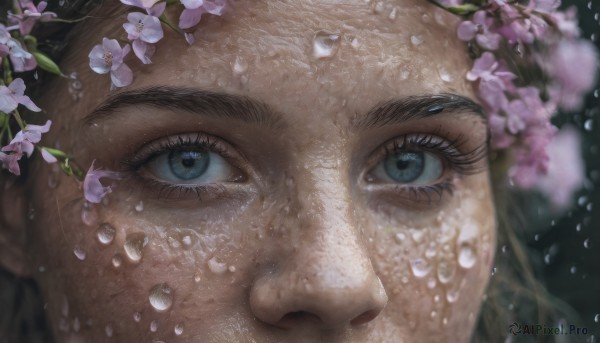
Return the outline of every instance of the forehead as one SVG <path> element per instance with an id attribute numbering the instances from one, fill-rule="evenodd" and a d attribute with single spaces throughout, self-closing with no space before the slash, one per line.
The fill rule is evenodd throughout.
<path id="1" fill-rule="evenodd" d="M 454 30 L 459 19 L 424 0 L 356 1 L 329 1 L 292 0 L 286 1 L 237 1 L 223 17 L 204 16 L 195 33 L 196 43 L 189 47 L 181 35 L 165 27 L 165 38 L 159 42 L 151 65 L 142 65 L 131 53 L 127 61 L 134 71 L 134 83 L 129 87 L 138 88 L 159 84 L 185 86 L 248 95 L 261 100 L 284 112 L 294 109 L 305 111 L 307 106 L 329 107 L 342 104 L 353 111 L 365 110 L 379 102 L 402 96 L 450 92 L 472 97 L 471 86 L 463 78 L 470 64 L 465 47 L 456 37 Z M 70 63 L 83 66 L 82 78 L 95 87 L 105 81 L 107 85 L 97 94 L 108 93 L 108 81 L 106 77 L 93 74 L 87 67 L 87 52 L 105 36 L 112 38 L 127 38 L 120 25 L 127 19 L 123 14 L 106 20 L 102 29 L 86 34 L 87 38 L 78 40 Z M 332 53 L 315 51 L 330 43 Z M 90 99 L 94 108 L 104 97 Z M 172 11 L 171 17 L 175 22 L 179 13 Z"/>

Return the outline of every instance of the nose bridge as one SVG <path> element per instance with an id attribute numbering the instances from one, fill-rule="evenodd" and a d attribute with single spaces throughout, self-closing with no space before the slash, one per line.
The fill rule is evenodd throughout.
<path id="1" fill-rule="evenodd" d="M 307 174 L 296 178 L 296 190 L 293 197 L 295 210 L 290 212 L 287 216 L 294 237 L 297 241 L 292 253 L 285 257 L 275 275 L 257 280 L 251 294 L 251 305 L 256 316 L 267 323 L 288 327 L 303 322 L 303 318 L 317 318 L 321 326 L 357 325 L 371 320 L 377 316 L 386 304 L 387 297 L 379 279 L 375 273 L 367 252 L 363 246 L 353 213 L 350 190 L 338 168 L 314 168 Z"/>

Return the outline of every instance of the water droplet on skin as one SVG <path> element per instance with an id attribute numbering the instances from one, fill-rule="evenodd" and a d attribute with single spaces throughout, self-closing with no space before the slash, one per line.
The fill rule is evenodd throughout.
<path id="1" fill-rule="evenodd" d="M 540 236 L 538 235 L 540 234 L 535 234 L 534 236 L 534 240 L 537 241 L 539 241 Z"/>
<path id="2" fill-rule="evenodd" d="M 178 323 L 174 328 L 174 332 L 176 336 L 180 336 L 183 332 L 184 327 L 182 323 Z"/>
<path id="3" fill-rule="evenodd" d="M 408 69 L 404 68 L 403 68 L 400 73 L 400 78 L 401 80 L 405 80 L 408 79 L 409 75 L 410 75 L 410 71 Z"/>
<path id="4" fill-rule="evenodd" d="M 508 247 L 505 245 L 504 244 L 501 248 L 502 253 L 507 253 L 508 251 Z"/>
<path id="5" fill-rule="evenodd" d="M 152 332 L 156 332 L 158 328 L 158 324 L 157 320 L 153 320 L 150 324 L 150 331 Z"/>
<path id="6" fill-rule="evenodd" d="M 412 261 L 411 262 L 411 268 L 414 276 L 418 278 L 421 278 L 427 275 L 431 271 L 431 267 L 425 260 L 421 259 L 416 259 Z"/>
<path id="7" fill-rule="evenodd" d="M 221 263 L 217 261 L 216 257 L 212 257 L 207 263 L 210 270 L 212 272 L 216 274 L 221 274 L 225 273 L 228 269 L 226 264 L 225 263 Z"/>
<path id="8" fill-rule="evenodd" d="M 316 33 L 313 40 L 313 56 L 318 59 L 328 58 L 332 57 L 336 53 L 339 48 L 340 40 L 340 34 L 336 33 L 332 33 L 322 30 Z"/>
<path id="9" fill-rule="evenodd" d="M 410 38 L 412 45 L 417 46 L 421 45 L 423 42 L 422 36 L 418 35 L 412 35 Z"/>
<path id="10" fill-rule="evenodd" d="M 585 239 L 583 243 L 583 246 L 587 249 L 589 249 L 591 245 L 590 243 L 590 239 L 588 238 L 589 239 Z"/>
<path id="11" fill-rule="evenodd" d="M 83 223 L 88 226 L 94 226 L 96 223 L 98 219 L 98 215 L 96 210 L 94 206 L 90 204 L 86 201 L 87 202 L 84 202 L 83 208 L 81 214 L 81 218 Z"/>
<path id="12" fill-rule="evenodd" d="M 172 237 L 170 237 L 168 238 L 169 244 L 172 248 L 176 249 L 181 247 L 181 243 L 176 239 Z"/>
<path id="13" fill-rule="evenodd" d="M 436 302 L 436 303 L 440 301 L 440 296 L 439 295 L 435 295 L 434 298 L 434 302 Z"/>
<path id="14" fill-rule="evenodd" d="M 438 266 L 437 273 L 438 279 L 442 284 L 446 284 L 451 281 L 455 274 L 456 268 L 455 264 L 453 262 L 447 261 L 439 261 Z"/>
<path id="15" fill-rule="evenodd" d="M 584 122 L 584 129 L 589 132 L 593 130 L 593 120 L 591 119 L 589 119 Z"/>
<path id="16" fill-rule="evenodd" d="M 442 323 L 445 327 L 448 323 L 448 319 L 444 317 L 442 321 Z"/>
<path id="17" fill-rule="evenodd" d="M 426 250 L 425 253 L 426 258 L 430 259 L 436 256 L 437 254 L 437 249 L 434 243 L 431 243 Z"/>
<path id="18" fill-rule="evenodd" d="M 409 281 L 408 277 L 404 276 L 401 278 L 401 282 L 405 284 L 409 282 Z"/>
<path id="19" fill-rule="evenodd" d="M 108 325 L 105 328 L 105 333 L 107 337 L 112 337 L 113 335 L 113 330 L 112 326 Z"/>
<path id="20" fill-rule="evenodd" d="M 190 246 L 192 244 L 192 240 L 190 236 L 184 236 L 182 239 L 182 243 L 187 246 Z"/>
<path id="21" fill-rule="evenodd" d="M 139 262 L 142 257 L 142 252 L 143 248 L 147 245 L 148 239 L 144 233 L 139 232 L 133 233 L 127 235 L 124 245 L 124 249 L 128 258 L 134 262 Z"/>
<path id="22" fill-rule="evenodd" d="M 591 202 L 587 204 L 586 209 L 588 212 L 591 212 L 593 208 L 593 202 L 592 204 Z"/>
<path id="23" fill-rule="evenodd" d="M 459 291 L 449 290 L 446 295 L 446 298 L 449 303 L 453 303 L 457 301 L 459 296 Z"/>
<path id="24" fill-rule="evenodd" d="M 140 312 L 134 312 L 133 317 L 133 318 L 135 322 L 140 322 L 142 317 Z"/>
<path id="25" fill-rule="evenodd" d="M 200 275 L 196 274 L 194 277 L 194 281 L 197 283 L 201 281 L 201 279 Z"/>
<path id="26" fill-rule="evenodd" d="M 360 45 L 360 44 L 357 38 L 353 38 L 351 42 L 351 44 L 352 48 L 357 49 Z"/>
<path id="27" fill-rule="evenodd" d="M 459 254 L 458 261 L 460 266 L 466 269 L 468 269 L 474 266 L 476 262 L 476 254 L 472 246 L 468 244 L 463 244 L 460 249 Z"/>
<path id="28" fill-rule="evenodd" d="M 171 288 L 165 283 L 161 283 L 156 285 L 151 288 L 149 295 L 149 301 L 152 307 L 157 311 L 162 312 L 168 310 L 172 306 L 173 300 L 173 293 Z"/>
<path id="29" fill-rule="evenodd" d="M 390 13 L 388 17 L 391 21 L 395 21 L 395 20 L 397 16 L 397 9 L 395 6 Z"/>
<path id="30" fill-rule="evenodd" d="M 97 237 L 100 243 L 107 245 L 111 243 L 114 239 L 116 231 L 110 224 L 104 223 L 99 226 L 97 230 Z"/>
<path id="31" fill-rule="evenodd" d="M 430 278 L 427 283 L 428 288 L 432 289 L 435 288 L 436 284 L 437 283 L 435 278 Z"/>
<path id="32" fill-rule="evenodd" d="M 113 266 L 116 268 L 120 267 L 122 264 L 122 257 L 118 254 L 114 256 L 113 257 L 111 261 Z"/>
<path id="33" fill-rule="evenodd" d="M 404 241 L 406 236 L 405 235 L 404 233 L 397 233 L 395 236 L 396 241 L 399 243 L 403 242 Z"/>
<path id="34" fill-rule="evenodd" d="M 77 259 L 81 260 L 79 261 L 84 261 L 86 258 L 86 253 L 81 247 L 77 246 L 75 246 L 73 250 L 73 252 Z"/>
<path id="35" fill-rule="evenodd" d="M 432 311 L 430 314 L 430 316 L 432 319 L 436 317 L 437 316 L 437 312 L 436 311 Z"/>
<path id="36" fill-rule="evenodd" d="M 377 13 L 382 13 L 385 7 L 383 2 L 382 1 L 378 1 L 380 2 L 377 2 L 374 8 L 374 12 Z"/>
<path id="37" fill-rule="evenodd" d="M 229 266 L 228 268 L 229 272 L 234 272 L 236 271 L 236 267 L 234 266 Z"/>
<path id="38" fill-rule="evenodd" d="M 441 80 L 445 82 L 450 82 L 454 80 L 447 70 L 443 67 L 438 67 L 438 73 L 440 77 Z"/>
<path id="39" fill-rule="evenodd" d="M 144 209 L 144 205 L 143 201 L 140 201 L 139 203 L 135 205 L 135 210 L 138 212 L 142 212 Z"/>
<path id="40" fill-rule="evenodd" d="M 412 231 L 411 229 L 411 238 L 412 238 L 414 242 L 419 243 L 421 242 L 424 236 L 424 231 L 422 230 L 413 229 Z"/>
<path id="41" fill-rule="evenodd" d="M 245 60 L 245 59 L 239 56 L 237 56 L 233 64 L 232 71 L 233 69 L 233 74 L 238 77 L 242 75 L 246 72 L 248 68 L 248 64 Z"/>
<path id="42" fill-rule="evenodd" d="M 576 230 L 577 232 L 581 231 L 581 224 L 580 223 L 576 225 Z"/>

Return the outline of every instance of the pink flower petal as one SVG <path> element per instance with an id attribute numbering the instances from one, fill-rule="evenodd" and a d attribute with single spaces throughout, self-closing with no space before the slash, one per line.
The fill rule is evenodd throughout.
<path id="1" fill-rule="evenodd" d="M 58 161 L 56 157 L 49 153 L 46 148 L 42 148 L 41 151 L 42 156 L 44 160 L 48 163 L 55 163 Z"/>

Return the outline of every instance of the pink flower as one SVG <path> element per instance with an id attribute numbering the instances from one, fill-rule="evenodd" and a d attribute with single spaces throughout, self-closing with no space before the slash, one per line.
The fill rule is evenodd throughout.
<path id="1" fill-rule="evenodd" d="M 593 44 L 585 40 L 562 40 L 555 49 L 552 50 L 551 54 L 542 61 L 542 65 L 546 72 L 554 78 L 554 83 L 551 88 L 553 89 L 559 105 L 563 108 L 569 110 L 579 109 L 582 106 L 584 95 L 595 85 L 598 68 L 598 54 Z"/>
<path id="2" fill-rule="evenodd" d="M 574 127 L 563 127 L 550 143 L 547 148 L 547 152 L 550 159 L 548 166 L 547 174 L 540 177 L 537 181 L 536 188 L 550 199 L 551 203 L 559 210 L 565 210 L 570 204 L 573 193 L 581 187 L 585 178 L 584 173 L 584 162 L 581 155 L 581 146 L 579 133 Z"/>
<path id="3" fill-rule="evenodd" d="M 460 40 L 469 41 L 475 38 L 478 45 L 487 50 L 494 50 L 498 49 L 500 43 L 501 37 L 500 35 L 489 30 L 494 21 L 493 17 L 488 17 L 486 11 L 480 10 L 473 15 L 473 21 L 464 21 L 458 26 L 457 33 Z"/>
<path id="4" fill-rule="evenodd" d="M 9 19 L 14 22 L 18 23 L 21 35 L 25 36 L 29 34 L 37 21 L 41 21 L 43 22 L 48 21 L 57 17 L 56 13 L 52 12 L 44 12 L 44 10 L 47 6 L 47 2 L 41 1 L 36 7 L 33 2 L 28 0 L 29 1 L 20 1 L 20 5 L 23 11 L 23 13 L 19 15 L 9 13 Z"/>
<path id="5" fill-rule="evenodd" d="M 513 88 L 512 81 L 516 76 L 502 67 L 491 52 L 484 52 L 481 57 L 476 60 L 472 69 L 468 72 L 466 77 L 470 81 L 475 81 L 479 80 L 478 91 L 478 95 L 487 107 L 488 111 L 492 112 L 496 112 L 506 107 L 508 101 L 503 91 Z"/>
<path id="6" fill-rule="evenodd" d="M 538 126 L 527 131 L 521 146 L 515 149 L 515 164 L 509 170 L 509 175 L 516 185 L 523 189 L 530 189 L 534 187 L 539 177 L 547 172 L 548 168 L 549 158 L 546 149 L 556 132 L 556 128 L 547 121 L 546 125 Z"/>
<path id="7" fill-rule="evenodd" d="M 44 160 L 48 163 L 55 163 L 58 161 L 56 157 L 51 154 L 46 148 L 41 148 L 41 154 Z"/>
<path id="8" fill-rule="evenodd" d="M 164 35 L 160 21 L 156 16 L 143 14 L 144 13 L 135 12 L 128 15 L 128 23 L 122 24 L 128 35 L 128 39 L 133 40 L 132 44 L 135 55 L 145 64 L 151 63 L 150 57 L 151 58 L 155 50 L 155 46 L 150 46 L 146 43 L 155 43 L 162 39 Z"/>
<path id="9" fill-rule="evenodd" d="M 95 160 L 94 160 L 87 173 L 84 179 L 83 188 L 85 199 L 91 203 L 100 203 L 103 197 L 112 191 L 111 187 L 107 186 L 103 186 L 100 182 L 100 178 L 121 179 L 120 173 L 109 171 L 102 170 L 93 168 Z"/>
<path id="10" fill-rule="evenodd" d="M 508 133 L 506 129 L 507 125 L 507 120 L 506 118 L 495 113 L 491 113 L 488 118 L 488 124 L 490 129 L 491 137 L 491 144 L 494 149 L 504 149 L 508 148 L 513 144 L 515 140 L 515 136 Z"/>
<path id="11" fill-rule="evenodd" d="M 2 162 L 2 167 L 9 170 L 12 173 L 17 176 L 21 175 L 20 174 L 20 168 L 18 162 L 22 157 L 23 156 L 22 152 L 20 153 L 6 154 L 2 152 L 0 152 L 0 162 Z"/>
<path id="12" fill-rule="evenodd" d="M 159 0 L 120 0 L 121 2 L 122 3 L 127 5 L 134 6 L 145 9 L 149 9 L 153 7 Z"/>
<path id="13" fill-rule="evenodd" d="M 34 104 L 29 97 L 23 94 L 26 88 L 23 80 L 17 77 L 8 87 L 4 86 L 0 86 L 0 112 L 9 113 L 13 111 L 17 108 L 18 104 L 22 104 L 32 111 L 37 112 L 42 110 Z"/>
<path id="14" fill-rule="evenodd" d="M 10 143 L 10 144 L 2 148 L 2 151 L 13 151 L 17 153 L 25 152 L 29 158 L 33 152 L 34 148 L 34 144 L 41 142 L 41 137 L 43 133 L 47 133 L 49 130 L 51 125 L 51 121 L 49 119 L 44 126 L 27 124 L 23 130 L 18 132 Z"/>
<path id="15" fill-rule="evenodd" d="M 220 16 L 223 12 L 228 0 L 181 0 L 181 2 L 185 8 L 180 16 L 179 27 L 183 29 L 191 28 L 199 23 L 201 18 L 202 14 L 207 13 Z"/>
<path id="16" fill-rule="evenodd" d="M 0 57 L 10 55 L 12 65 L 15 72 L 20 72 L 32 70 L 38 65 L 33 55 L 22 47 L 20 42 L 10 37 L 9 31 L 0 24 Z"/>
<path id="17" fill-rule="evenodd" d="M 124 57 L 130 52 L 131 48 L 129 44 L 128 44 L 121 48 L 117 40 L 104 38 L 102 44 L 96 45 L 89 54 L 90 62 L 89 64 L 93 71 L 100 74 L 104 74 L 110 72 L 113 85 L 117 87 L 124 87 L 130 85 L 133 79 L 133 74 L 131 70 L 123 61 Z"/>

